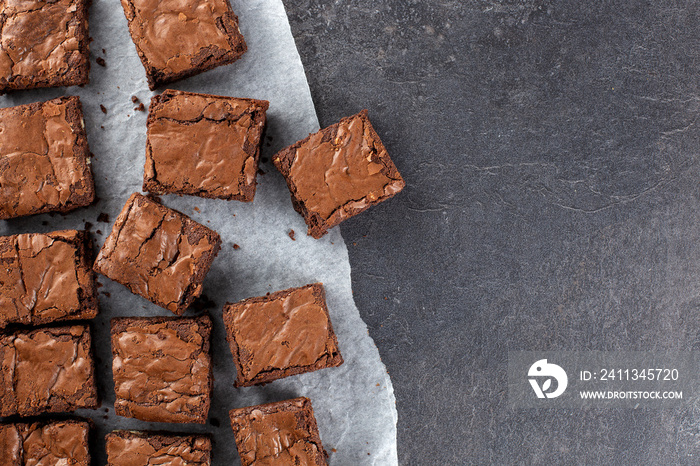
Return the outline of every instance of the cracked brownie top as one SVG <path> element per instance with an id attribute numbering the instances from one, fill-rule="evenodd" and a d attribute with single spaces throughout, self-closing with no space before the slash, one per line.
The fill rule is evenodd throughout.
<path id="1" fill-rule="evenodd" d="M 89 163 L 89 154 L 80 101 L 77 95 L 19 106 L 0 109 L 0 220 L 53 211 L 66 212 L 92 203 L 95 196 L 93 179 Z"/>
<path id="2" fill-rule="evenodd" d="M 211 361 L 209 353 L 211 322 L 208 316 L 193 318 L 116 318 L 111 320 L 111 333 L 113 360 L 113 374 L 116 394 L 115 411 L 118 415 L 156 422 L 205 423 L 208 415 L 212 388 Z"/>
<path id="3" fill-rule="evenodd" d="M 160 95 L 153 97 L 149 109 L 146 156 L 143 190 L 160 194 L 169 193 L 196 195 L 203 197 L 252 201 L 255 193 L 261 137 L 266 120 L 267 101 L 191 93 L 171 90 L 167 90 Z"/>
<path id="4" fill-rule="evenodd" d="M 93 266 L 96 271 L 122 284 L 135 293 L 180 316 L 193 300 L 201 294 L 204 277 L 220 248 L 221 239 L 216 232 L 192 220 L 186 216 L 138 193 L 133 193 L 118 217 Z"/>
<path id="5" fill-rule="evenodd" d="M 0 3 L 0 94 L 10 90 L 87 84 L 89 69 L 88 0 L 58 0 L 54 1 L 36 0 L 5 0 Z"/>

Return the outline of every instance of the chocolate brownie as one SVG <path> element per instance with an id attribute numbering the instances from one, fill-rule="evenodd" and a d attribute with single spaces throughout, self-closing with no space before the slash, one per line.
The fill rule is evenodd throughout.
<path id="1" fill-rule="evenodd" d="M 303 216 L 308 226 L 308 234 L 318 239 L 326 234 L 327 230 L 347 219 L 393 196 L 402 190 L 405 184 L 402 178 L 368 119 L 367 111 L 363 110 L 359 114 L 346 118 L 278 152 L 273 158 L 273 163 L 284 177 L 290 190 L 294 208 Z"/>
<path id="2" fill-rule="evenodd" d="M 73 326 L 42 328 L 30 331 L 19 331 L 9 334 L 0 334 L 0 416 L 8 416 L 16 414 L 27 416 L 49 412 L 53 413 L 74 411 L 79 408 L 96 408 L 98 404 L 93 356 L 91 350 L 91 337 L 89 327 L 80 325 Z"/>
<path id="3" fill-rule="evenodd" d="M 66 212 L 92 203 L 95 196 L 93 178 L 90 167 L 88 143 L 84 127 L 82 108 L 79 98 L 74 96 L 0 109 L 0 220 L 53 211 Z"/>
<path id="4" fill-rule="evenodd" d="M 157 86 L 191 76 L 218 66 L 231 63 L 240 58 L 247 49 L 245 41 L 239 29 L 237 16 L 232 11 L 229 0 L 196 0 L 179 2 L 155 0 L 121 0 L 128 23 L 130 33 L 140 58 L 146 70 L 149 86 L 153 90 Z"/>
<path id="5" fill-rule="evenodd" d="M 134 192 L 119 215 L 94 264 L 94 270 L 124 285 L 133 292 L 178 315 L 182 314 L 196 297 L 201 296 L 203 280 L 220 248 L 221 240 L 217 233 L 182 214 L 140 194 Z"/>
<path id="6" fill-rule="evenodd" d="M 43 234 L 39 233 L 17 235 L 0 237 L 0 329 L 12 324 L 40 325 L 58 321 L 94 318 L 98 312 L 98 304 L 94 274 L 91 268 L 92 243 L 86 231 L 66 230 Z"/>
<path id="7" fill-rule="evenodd" d="M 322 446 L 310 399 L 303 397 L 251 407 L 231 410 L 229 414 L 242 466 L 259 465 L 326 465 L 327 454 Z"/>
<path id="8" fill-rule="evenodd" d="M 213 382 L 211 362 L 209 353 L 210 343 L 211 321 L 208 315 L 194 318 L 168 317 L 153 317 L 116 318 L 111 320 L 111 337 L 113 360 L 113 375 L 116 396 L 115 411 L 118 415 L 153 422 L 205 423 L 209 412 Z"/>
<path id="9" fill-rule="evenodd" d="M 265 101 L 167 90 L 162 94 L 152 98 L 149 110 L 143 190 L 159 194 L 173 193 L 231 200 L 252 201 L 255 194 L 261 136 L 264 129 L 269 102 Z"/>
<path id="10" fill-rule="evenodd" d="M 325 300 L 323 284 L 317 283 L 285 290 L 261 297 L 250 298 L 234 304 L 226 303 L 223 314 L 226 334 L 237 370 L 236 386 L 249 386 L 268 382 L 289 376 L 341 365 L 343 361 L 332 326 Z"/>
<path id="11" fill-rule="evenodd" d="M 189 466 L 209 466 L 211 462 L 211 450 L 212 446 L 211 439 L 205 435 L 179 435 L 151 432 L 125 431 L 121 430 L 112 432 L 106 435 L 106 450 L 108 458 L 107 466 L 134 466 L 167 464 Z"/>
<path id="12" fill-rule="evenodd" d="M 91 0 L 56 0 L 27 2 L 9 1 L 0 2 L 0 94 L 13 90 L 88 84 L 89 62 L 88 7 Z"/>
<path id="13" fill-rule="evenodd" d="M 2 455 L 0 459 L 0 465 L 7 466 L 53 465 L 72 466 L 90 466 L 89 440 L 90 422 L 77 420 L 65 420 L 63 421 L 46 421 L 31 423 L 0 424 L 0 451 Z"/>

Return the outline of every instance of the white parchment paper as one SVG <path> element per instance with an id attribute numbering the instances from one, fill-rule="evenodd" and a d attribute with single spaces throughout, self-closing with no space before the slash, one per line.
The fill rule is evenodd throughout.
<path id="1" fill-rule="evenodd" d="M 223 240 L 222 249 L 205 280 L 204 293 L 213 303 L 208 309 L 214 321 L 212 340 L 215 382 L 213 401 L 208 425 L 153 424 L 116 416 L 113 411 L 114 398 L 109 339 L 109 318 L 119 316 L 172 314 L 131 293 L 121 285 L 99 276 L 101 313 L 93 325 L 100 388 L 104 404 L 98 411 L 82 410 L 77 414 L 92 418 L 96 424 L 95 464 L 106 464 L 103 436 L 114 428 L 166 430 L 176 432 L 209 432 L 214 438 L 214 464 L 231 464 L 239 461 L 227 414 L 229 409 L 305 395 L 312 400 L 324 446 L 329 453 L 331 465 L 396 464 L 396 408 L 391 381 L 353 301 L 347 249 L 337 228 L 319 241 L 306 236 L 305 222 L 293 209 L 285 182 L 269 161 L 273 153 L 318 129 L 318 123 L 305 76 L 281 0 L 232 0 L 249 50 L 240 61 L 170 85 L 174 89 L 270 100 L 268 126 L 261 167 L 267 174 L 258 177 L 258 188 L 254 203 L 171 196 L 163 196 L 163 203 L 218 231 Z M 147 105 L 153 93 L 148 90 L 144 71 L 128 34 L 127 25 L 119 0 L 93 0 L 90 17 L 91 61 L 90 84 L 84 87 L 17 92 L 0 98 L 0 106 L 11 106 L 67 95 L 79 95 L 83 104 L 99 202 L 93 206 L 62 215 L 43 215 L 0 222 L 0 235 L 84 228 L 87 222 L 99 247 L 104 242 L 112 223 L 130 194 L 141 189 L 145 148 L 146 112 L 135 111 L 130 97 L 136 96 Z M 345 362 L 342 366 L 276 381 L 263 387 L 233 389 L 235 370 L 225 338 L 221 312 L 224 303 L 318 281 L 324 282 L 331 316 Z M 94 63 L 97 56 L 105 58 L 106 68 Z M 97 221 L 101 212 L 109 215 L 109 222 Z M 292 228 L 296 233 L 296 242 L 287 235 Z"/>

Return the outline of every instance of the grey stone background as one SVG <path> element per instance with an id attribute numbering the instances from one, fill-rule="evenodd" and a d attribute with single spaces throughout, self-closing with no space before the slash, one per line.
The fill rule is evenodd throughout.
<path id="1" fill-rule="evenodd" d="M 634 464 L 697 464 L 700 453 L 700 404 L 695 397 L 664 409 L 508 410 L 506 406 L 506 358 L 508 350 L 700 349 L 700 120 L 700 3 L 692 0 L 637 1 L 443 0 L 436 2 L 409 0 L 286 0 L 286 5 L 321 123 L 325 126 L 365 107 L 409 187 L 395 198 L 343 224 L 341 230 L 350 250 L 355 300 L 394 382 L 399 416 L 399 456 L 401 464 L 539 463 Z"/>

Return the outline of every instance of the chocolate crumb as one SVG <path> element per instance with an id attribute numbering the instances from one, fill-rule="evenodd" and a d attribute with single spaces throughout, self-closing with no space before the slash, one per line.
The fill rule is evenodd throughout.
<path id="1" fill-rule="evenodd" d="M 240 248 L 240 246 L 239 245 L 234 243 L 233 246 L 234 250 L 239 250 Z"/>
<path id="2" fill-rule="evenodd" d="M 102 52 L 102 53 L 106 55 L 106 51 L 103 47 Z"/>
<path id="3" fill-rule="evenodd" d="M 97 220 L 98 222 L 109 223 L 109 215 L 106 213 L 103 212 L 98 215 Z"/>
<path id="4" fill-rule="evenodd" d="M 196 212 L 200 212 L 200 209 L 199 208 L 195 206 L 194 209 Z"/>
<path id="5" fill-rule="evenodd" d="M 100 108 L 103 113 L 106 114 L 107 112 L 107 110 L 105 106 L 101 104 L 100 103 Z"/>
<path id="6" fill-rule="evenodd" d="M 139 102 L 139 98 L 136 96 L 132 96 L 131 99 L 131 101 L 135 104 Z"/>
<path id="7" fill-rule="evenodd" d="M 91 222 L 85 222 L 84 229 L 88 231 L 90 231 L 92 229 L 93 225 Z"/>
<path id="8" fill-rule="evenodd" d="M 105 58 L 99 57 L 96 60 L 97 64 L 103 67 L 106 67 L 106 63 L 104 59 Z"/>
<path id="9" fill-rule="evenodd" d="M 136 107 L 134 107 L 135 112 L 136 111 L 140 111 L 143 112 L 145 111 L 145 107 L 143 103 L 141 103 Z"/>
<path id="10" fill-rule="evenodd" d="M 331 450 L 333 453 L 337 452 L 337 449 L 333 448 L 331 448 Z"/>
<path id="11" fill-rule="evenodd" d="M 260 175 L 264 175 L 267 173 L 264 171 L 260 168 L 258 168 L 257 173 Z"/>
<path id="12" fill-rule="evenodd" d="M 103 131 L 104 130 L 104 126 L 101 125 L 100 127 Z"/>
<path id="13" fill-rule="evenodd" d="M 97 229 L 99 230 L 96 230 L 96 234 L 101 235 L 103 234 L 101 230 Z"/>
<path id="14" fill-rule="evenodd" d="M 288 233 L 288 235 L 291 239 L 291 240 L 295 241 L 295 231 L 292 229 L 290 229 Z"/>

